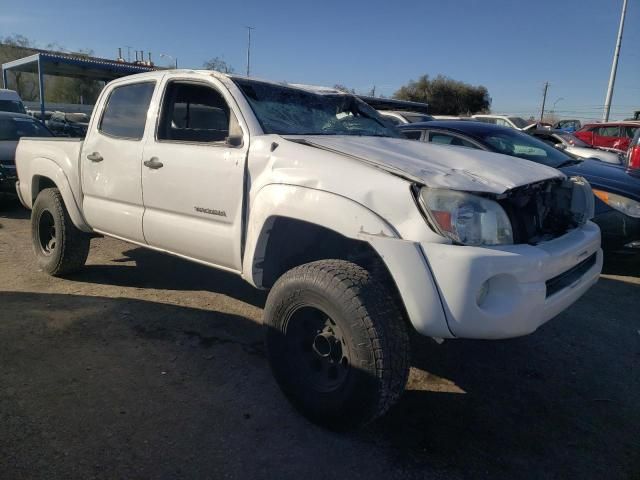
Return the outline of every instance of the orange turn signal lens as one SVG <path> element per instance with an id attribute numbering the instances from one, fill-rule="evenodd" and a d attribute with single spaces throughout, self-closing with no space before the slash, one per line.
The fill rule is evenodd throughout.
<path id="1" fill-rule="evenodd" d="M 607 192 L 595 189 L 592 189 L 594 195 L 604 202 L 607 203 L 609 202 L 609 193 Z"/>
<path id="2" fill-rule="evenodd" d="M 431 210 L 434 218 L 438 224 L 442 231 L 453 232 L 452 217 L 451 212 L 446 211 Z"/>

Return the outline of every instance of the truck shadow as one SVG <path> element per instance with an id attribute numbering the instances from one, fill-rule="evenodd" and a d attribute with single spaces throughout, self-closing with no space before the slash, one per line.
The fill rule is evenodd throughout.
<path id="1" fill-rule="evenodd" d="M 589 294 L 589 302 L 582 301 L 531 336 L 507 341 L 450 341 L 438 346 L 429 339 L 414 338 L 414 366 L 408 391 L 387 417 L 359 432 L 338 436 L 309 424 L 289 407 L 271 377 L 261 346 L 262 330 L 257 322 L 238 315 L 132 299 L 0 291 L 0 355 L 3 367 L 0 400 L 6 420 L 0 433 L 4 456 L 13 460 L 0 468 L 8 479 L 20 471 L 45 475 L 53 471 L 85 477 L 191 477 L 235 475 L 247 478 L 314 478 L 313 471 L 352 476 L 357 471 L 362 478 L 442 476 L 480 478 L 544 478 L 633 478 L 640 470 L 638 441 L 640 384 L 637 369 L 640 348 L 639 286 L 604 278 Z"/>
<path id="2" fill-rule="evenodd" d="M 640 413 L 637 407 L 640 390 L 638 368 L 640 349 L 640 285 L 602 278 L 586 297 L 531 336 L 503 341 L 451 341 L 439 346 L 423 338 L 414 339 L 413 364 L 417 371 L 403 399 L 392 412 L 371 429 L 394 447 L 401 461 L 420 466 L 434 466 L 446 470 L 453 467 L 471 478 L 634 478 L 640 473 L 640 446 L 637 435 L 640 430 Z"/>
<path id="3" fill-rule="evenodd" d="M 207 291 L 224 294 L 258 307 L 262 307 L 266 300 L 266 292 L 254 288 L 237 275 L 215 269 L 163 253 L 140 247 L 136 247 L 122 252 L 122 256 L 109 263 L 96 265 L 88 264 L 80 271 L 73 275 L 73 280 L 82 282 L 152 289 L 157 289 L 183 291 Z"/>
<path id="4" fill-rule="evenodd" d="M 633 276 L 640 277 L 640 249 L 638 252 L 630 253 L 605 253 L 603 265 L 603 274 L 612 275 Z"/>
<path id="5" fill-rule="evenodd" d="M 13 219 L 30 219 L 30 211 L 22 206 L 17 199 L 11 198 L 0 198 L 0 218 Z"/>

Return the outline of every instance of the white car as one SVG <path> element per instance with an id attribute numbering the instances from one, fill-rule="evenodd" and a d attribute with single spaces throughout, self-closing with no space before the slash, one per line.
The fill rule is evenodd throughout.
<path id="1" fill-rule="evenodd" d="M 132 75 L 109 83 L 98 98 L 85 139 L 21 140 L 17 150 L 18 190 L 22 203 L 31 210 L 32 239 L 39 268 L 52 275 L 68 275 L 85 264 L 92 232 L 100 233 L 237 274 L 256 287 L 270 290 L 264 312 L 267 355 L 278 384 L 293 404 L 311 420 L 335 430 L 364 425 L 383 414 L 402 394 L 409 372 L 409 329 L 436 338 L 496 339 L 527 335 L 574 303 L 597 281 L 602 264 L 599 228 L 590 221 L 594 201 L 589 185 L 579 178 L 568 179 L 560 171 L 530 162 L 478 150 L 449 148 L 402 139 L 375 110 L 351 95 L 297 87 L 207 71 L 173 70 Z"/>
<path id="2" fill-rule="evenodd" d="M 378 113 L 396 125 L 432 121 L 434 117 L 430 115 L 418 112 L 404 111 L 378 110 Z"/>
<path id="3" fill-rule="evenodd" d="M 498 115 L 484 114 L 478 114 L 476 115 L 472 115 L 470 118 L 474 120 L 506 127 L 513 128 L 519 130 L 524 130 L 533 123 L 517 116 Z"/>
<path id="4" fill-rule="evenodd" d="M 533 136 L 553 145 L 555 147 L 579 158 L 586 159 L 591 158 L 605 162 L 619 165 L 623 162 L 624 154 L 611 151 L 606 151 L 589 145 L 570 133 L 560 130 L 555 130 L 539 129 L 526 132 Z"/>

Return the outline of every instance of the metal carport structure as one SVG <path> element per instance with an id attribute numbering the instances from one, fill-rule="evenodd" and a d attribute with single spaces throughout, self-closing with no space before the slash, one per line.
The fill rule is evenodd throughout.
<path id="1" fill-rule="evenodd" d="M 107 82 L 120 77 L 153 70 L 157 67 L 148 65 L 124 62 L 95 57 L 44 51 L 39 51 L 29 56 L 2 64 L 2 70 L 3 86 L 7 88 L 8 72 L 13 71 L 33 73 L 37 74 L 39 90 L 40 106 L 41 114 L 43 119 L 45 114 L 44 75 L 61 76 L 72 78 L 99 80 Z"/>

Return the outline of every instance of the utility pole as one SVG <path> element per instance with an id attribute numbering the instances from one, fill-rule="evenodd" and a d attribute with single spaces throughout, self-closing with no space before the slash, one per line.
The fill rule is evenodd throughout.
<path id="1" fill-rule="evenodd" d="M 246 74 L 248 78 L 250 75 L 250 60 L 251 40 L 251 30 L 254 30 L 255 28 L 250 26 L 246 26 L 247 31 L 248 35 L 247 52 L 247 57 Z"/>
<path id="2" fill-rule="evenodd" d="M 544 114 L 546 100 L 548 88 L 549 86 L 549 82 L 545 82 L 544 89 L 542 105 L 541 109 L 540 120 L 542 123 Z"/>
<path id="3" fill-rule="evenodd" d="M 603 121 L 607 122 L 609 119 L 610 110 L 613 93 L 617 70 L 618 60 L 620 52 L 627 6 L 627 0 L 623 0 L 623 4 L 619 28 L 616 45 L 614 53 L 612 65 L 606 98 L 603 116 Z"/>

